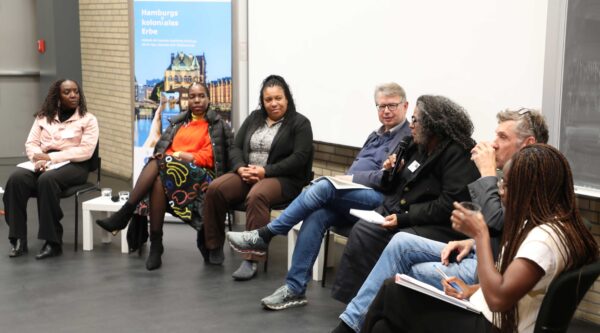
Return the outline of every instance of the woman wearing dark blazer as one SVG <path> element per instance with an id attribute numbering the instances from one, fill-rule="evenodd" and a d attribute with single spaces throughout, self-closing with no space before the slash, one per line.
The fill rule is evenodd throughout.
<path id="1" fill-rule="evenodd" d="M 204 209 L 204 245 L 200 238 L 199 247 L 208 249 L 209 255 L 208 261 L 212 264 L 220 264 L 224 261 L 223 246 L 225 237 L 224 222 L 227 210 L 241 203 L 246 205 L 246 230 L 257 229 L 269 223 L 271 206 L 290 201 L 299 194 L 303 186 L 310 181 L 312 164 L 312 131 L 310 121 L 297 111 L 288 85 L 281 76 L 271 75 L 263 81 L 260 96 L 260 108 L 251 113 L 239 129 L 230 153 L 231 172 L 220 177 L 210 184 L 206 193 Z M 245 280 L 252 278 L 256 273 L 257 261 L 262 257 L 248 253 L 239 269 L 233 275 L 234 279 Z"/>
<path id="2" fill-rule="evenodd" d="M 406 149 L 402 158 L 404 162 L 389 182 L 388 177 L 393 158 L 384 163 L 385 170 L 382 187 L 388 189 L 385 193 L 383 205 L 375 210 L 389 219 L 382 226 L 362 221 L 357 222 L 353 227 L 339 264 L 335 282 L 332 288 L 332 297 L 347 304 L 355 296 L 391 239 L 397 232 L 407 232 L 441 242 L 467 238 L 466 236 L 452 229 L 449 219 L 454 201 L 460 202 L 471 200 L 467 185 L 480 177 L 477 167 L 471 160 L 470 150 L 476 145 L 472 137 L 473 125 L 466 110 L 451 100 L 442 96 L 422 95 L 417 100 L 410 127 L 413 141 Z"/>

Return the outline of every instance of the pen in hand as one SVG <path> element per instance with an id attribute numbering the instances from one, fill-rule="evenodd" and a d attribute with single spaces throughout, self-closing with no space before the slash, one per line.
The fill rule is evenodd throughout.
<path id="1" fill-rule="evenodd" d="M 462 292 L 462 290 L 456 282 L 449 282 L 449 278 L 437 265 L 433 267 L 440 273 L 440 274 L 445 281 L 446 281 L 455 289 L 459 292 Z"/>

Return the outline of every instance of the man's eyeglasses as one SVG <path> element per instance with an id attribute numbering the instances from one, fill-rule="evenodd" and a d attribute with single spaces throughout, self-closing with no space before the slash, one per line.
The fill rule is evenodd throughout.
<path id="1" fill-rule="evenodd" d="M 520 116 L 529 115 L 531 112 L 532 111 L 528 108 L 521 108 L 516 111 Z"/>
<path id="2" fill-rule="evenodd" d="M 380 112 L 384 112 L 386 108 L 387 107 L 389 111 L 396 111 L 398 108 L 402 103 L 390 103 L 386 104 L 380 104 L 376 105 L 378 111 Z"/>
<path id="3" fill-rule="evenodd" d="M 529 126 L 529 128 L 533 130 L 533 124 L 531 116 L 532 111 L 531 109 L 523 107 L 515 111 L 519 114 L 518 115 L 525 118 Z"/>

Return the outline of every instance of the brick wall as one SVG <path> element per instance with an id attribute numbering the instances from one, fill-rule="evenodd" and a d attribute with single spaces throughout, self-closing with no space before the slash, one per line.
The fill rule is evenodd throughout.
<path id="1" fill-rule="evenodd" d="M 313 169 L 315 176 L 344 174 L 360 149 L 351 147 L 337 145 L 319 142 L 315 142 L 315 156 L 313 164 Z M 600 325 L 600 279 L 598 279 L 578 307 L 575 317 L 580 319 L 590 321 Z M 600 245 L 600 199 L 594 199 L 579 197 L 578 202 L 583 217 L 592 223 L 592 232 L 596 240 Z"/>
<path id="2" fill-rule="evenodd" d="M 128 0 L 80 0 L 79 5 L 81 40 L 82 82 L 87 101 L 88 109 L 98 118 L 100 129 L 100 155 L 103 161 L 102 166 L 103 171 L 129 179 L 132 175 L 132 159 L 133 89 L 132 58 L 130 26 L 130 9 Z"/>
<path id="3" fill-rule="evenodd" d="M 315 175 L 315 178 L 321 176 L 331 176 L 345 174 L 350 165 L 351 165 L 360 149 L 352 147 L 337 145 L 315 141 L 314 144 L 315 151 L 313 165 L 313 171 Z"/>

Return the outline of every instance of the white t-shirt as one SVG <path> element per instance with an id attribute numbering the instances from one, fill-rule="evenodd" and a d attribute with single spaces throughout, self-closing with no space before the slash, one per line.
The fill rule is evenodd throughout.
<path id="1" fill-rule="evenodd" d="M 519 300 L 518 305 L 518 313 L 519 317 L 518 332 L 525 333 L 533 332 L 535 325 L 536 319 L 544 297 L 550 284 L 556 276 L 562 272 L 565 266 L 564 258 L 567 254 L 566 250 L 560 244 L 559 239 L 555 231 L 547 225 L 542 225 L 531 230 L 517 251 L 515 258 L 525 258 L 535 263 L 544 270 L 545 274 L 532 289 Z M 486 303 L 481 288 L 471 296 L 470 301 L 472 303 L 482 310 L 482 314 L 492 323 L 493 315 Z"/>

